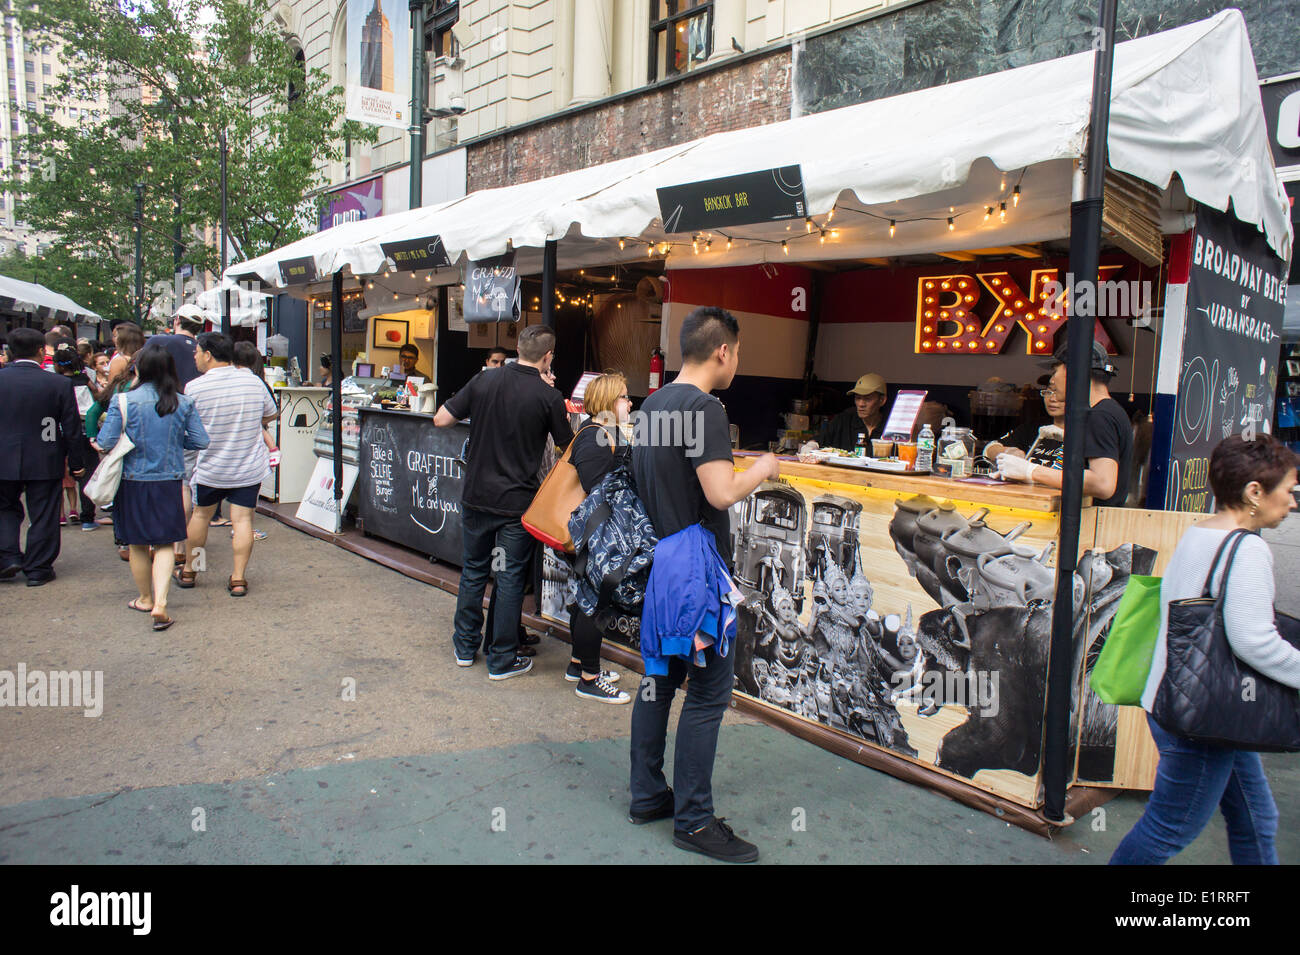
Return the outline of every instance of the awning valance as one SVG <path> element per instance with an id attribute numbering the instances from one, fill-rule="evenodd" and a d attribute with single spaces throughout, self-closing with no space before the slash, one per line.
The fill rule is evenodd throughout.
<path id="1" fill-rule="evenodd" d="M 99 323 L 100 316 L 64 295 L 55 292 L 41 285 L 0 276 L 0 310 L 33 314 L 43 318 L 49 317 L 57 321 L 67 321 L 85 323 Z"/>

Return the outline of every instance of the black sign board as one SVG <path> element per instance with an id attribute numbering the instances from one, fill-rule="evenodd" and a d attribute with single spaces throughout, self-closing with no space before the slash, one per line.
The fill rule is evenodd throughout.
<path id="1" fill-rule="evenodd" d="M 1268 134 L 1275 165 L 1280 168 L 1300 165 L 1300 76 L 1286 80 L 1261 82 L 1260 91 Z"/>
<path id="2" fill-rule="evenodd" d="M 361 423 L 358 492 L 359 514 L 367 534 L 398 543 L 457 567 L 462 559 L 462 527 L 461 498 L 466 466 L 461 456 L 470 431 L 466 424 L 437 429 L 430 415 L 363 409 Z"/>
<path id="3" fill-rule="evenodd" d="M 800 166 L 795 165 L 656 189 L 664 231 L 668 233 L 686 233 L 795 218 L 807 217 L 804 188 Z"/>
<path id="4" fill-rule="evenodd" d="M 1165 506 L 1169 509 L 1207 513 L 1213 510 L 1213 495 L 1208 482 L 1209 458 L 1215 446 L 1231 434 L 1251 434 L 1272 426 L 1286 283 L 1286 269 L 1254 226 L 1242 223 L 1234 217 L 1198 203 L 1188 283 L 1181 360 Z"/>
<path id="5" fill-rule="evenodd" d="M 309 256 L 281 261 L 279 267 L 284 282 L 288 285 L 298 285 L 311 283 L 317 279 L 317 275 L 314 257 Z"/>
<path id="6" fill-rule="evenodd" d="M 413 271 L 448 266 L 450 262 L 439 235 L 423 238 L 381 243 L 381 249 L 387 257 L 393 260 L 398 270 L 408 270 Z"/>
<path id="7" fill-rule="evenodd" d="M 466 275 L 463 314 L 464 321 L 472 323 L 518 321 L 520 316 L 520 280 L 515 264 L 515 252 L 510 252 L 501 256 L 469 263 L 466 268 Z"/>

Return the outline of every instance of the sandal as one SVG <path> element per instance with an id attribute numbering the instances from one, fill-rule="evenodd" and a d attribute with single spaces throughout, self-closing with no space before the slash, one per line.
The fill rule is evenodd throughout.
<path id="1" fill-rule="evenodd" d="M 139 612 L 151 613 L 153 608 L 146 608 L 139 605 L 140 599 L 142 599 L 137 597 L 127 603 L 128 608 Z"/>
<path id="2" fill-rule="evenodd" d="M 155 632 L 159 632 L 164 631 L 171 627 L 174 623 L 174 619 L 168 616 L 161 619 L 153 618 L 152 629 Z"/>
<path id="3" fill-rule="evenodd" d="M 232 527 L 231 521 L 225 518 L 221 518 L 211 521 L 209 526 L 214 528 L 219 527 Z"/>
<path id="4" fill-rule="evenodd" d="M 173 579 L 180 588 L 187 589 L 195 588 L 196 584 L 197 572 L 184 570 L 183 566 L 177 568 L 172 575 Z"/>
<path id="5" fill-rule="evenodd" d="M 180 554 L 174 556 L 174 565 L 177 567 L 183 567 L 186 559 L 184 554 Z"/>
<path id="6" fill-rule="evenodd" d="M 118 548 L 118 555 L 121 560 L 125 562 L 129 562 L 130 558 L 129 553 L 129 548 Z"/>
<path id="7" fill-rule="evenodd" d="M 248 584 L 246 580 L 240 579 L 235 579 L 233 576 L 228 579 L 228 591 L 232 597 L 243 597 L 247 595 L 248 589 Z"/>

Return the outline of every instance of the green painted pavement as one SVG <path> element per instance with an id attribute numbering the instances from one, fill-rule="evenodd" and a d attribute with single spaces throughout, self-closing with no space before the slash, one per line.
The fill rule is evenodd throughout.
<path id="1" fill-rule="evenodd" d="M 678 863 L 707 861 L 672 847 L 669 821 L 634 828 L 625 821 L 628 740 L 618 738 L 570 743 L 531 743 L 410 757 L 351 761 L 231 782 L 167 786 L 64 799 L 41 799 L 0 808 L 0 863 L 102 863 Z M 1104 830 L 1093 829 L 1101 817 L 1088 817 L 1050 841 L 928 791 L 842 759 L 767 726 L 734 725 L 723 727 L 715 780 L 716 806 L 762 851 L 762 861 L 777 863 L 931 863 L 935 864 L 1102 863 L 1140 815 L 1142 799 L 1126 795 L 1104 806 Z M 1293 759 L 1265 758 L 1282 815 L 1278 849 L 1284 863 L 1300 860 L 1300 829 L 1295 797 L 1300 778 Z M 1227 863 L 1226 839 L 1218 819 L 1178 861 L 1185 863 Z M 195 807 L 206 813 L 206 832 L 192 830 Z"/>

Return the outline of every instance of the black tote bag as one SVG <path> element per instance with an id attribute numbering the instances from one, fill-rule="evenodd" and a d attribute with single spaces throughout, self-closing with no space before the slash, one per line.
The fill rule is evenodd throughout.
<path id="1" fill-rule="evenodd" d="M 1238 529 L 1229 534 L 1216 552 L 1201 597 L 1169 601 L 1167 629 L 1167 665 L 1153 705 L 1152 716 L 1165 731 L 1202 743 L 1250 751 L 1300 752 L 1300 692 L 1260 673 L 1234 655 L 1226 635 L 1223 613 L 1229 575 L 1235 554 L 1248 531 Z M 1293 646 L 1300 647 L 1300 619 L 1275 611 L 1275 621 L 1280 636 Z M 1231 543 L 1217 599 L 1211 596 L 1215 570 L 1227 546 Z"/>

